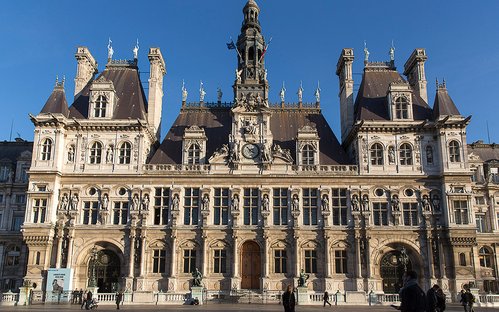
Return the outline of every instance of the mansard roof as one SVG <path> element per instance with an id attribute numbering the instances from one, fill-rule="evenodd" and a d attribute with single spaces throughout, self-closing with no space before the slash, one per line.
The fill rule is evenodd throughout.
<path id="1" fill-rule="evenodd" d="M 151 159 L 150 164 L 180 164 L 182 160 L 182 142 L 185 129 L 193 125 L 204 129 L 207 139 L 207 159 L 223 145 L 228 143 L 232 120 L 230 107 L 205 107 L 191 108 L 183 108 L 161 145 Z M 272 108 L 271 127 L 274 144 L 278 144 L 281 148 L 290 150 L 292 157 L 296 158 L 296 138 L 299 129 L 305 126 L 316 128 L 319 136 L 320 161 L 321 165 L 351 164 L 351 162 L 319 109 L 295 108 Z"/>
<path id="2" fill-rule="evenodd" d="M 384 62 L 382 66 L 378 66 L 378 63 L 368 63 L 364 71 L 362 81 L 355 102 L 355 120 L 390 120 L 388 108 L 388 100 L 387 96 L 390 84 L 396 82 L 406 82 L 402 75 L 393 67 Z M 431 119 L 432 110 L 419 96 L 416 91 L 412 93 L 413 111 L 414 120 L 422 120 Z"/>
<path id="3" fill-rule="evenodd" d="M 49 113 L 57 114 L 61 114 L 68 118 L 69 114 L 69 111 L 64 89 L 64 82 L 60 83 L 56 82 L 56 85 L 50 96 L 46 102 L 44 106 L 40 112 L 40 114 Z"/>
<path id="4" fill-rule="evenodd" d="M 499 145 L 494 143 L 490 144 L 483 143 L 483 141 L 479 140 L 479 141 L 469 144 L 468 145 L 468 154 L 472 154 L 476 156 L 479 156 L 482 161 L 485 162 L 489 162 L 494 161 L 499 162 Z"/>
<path id="5" fill-rule="evenodd" d="M 9 141 L 0 142 L 0 162 L 5 162 L 7 159 L 13 163 L 15 163 L 21 156 L 24 153 L 31 155 L 33 147 L 33 142 L 25 141 L 17 138 L 15 142 L 7 142 Z M 27 160 L 31 161 L 31 158 L 27 158 Z"/>
<path id="6" fill-rule="evenodd" d="M 96 80 L 102 77 L 112 82 L 118 99 L 113 114 L 112 119 L 146 119 L 147 111 L 147 100 L 142 86 L 138 69 L 134 61 L 116 61 L 112 60 L 111 63 L 107 64 L 106 69 L 98 76 Z M 71 113 L 69 117 L 73 117 L 77 119 L 85 119 L 89 117 L 89 99 L 91 82 L 81 91 L 81 95 L 77 97 L 69 109 Z"/>
<path id="7" fill-rule="evenodd" d="M 459 116 L 461 115 L 459 111 L 451 98 L 448 93 L 445 84 L 440 85 L 439 86 L 437 82 L 437 90 L 433 109 L 433 113 L 434 119 L 438 119 L 441 116 Z"/>

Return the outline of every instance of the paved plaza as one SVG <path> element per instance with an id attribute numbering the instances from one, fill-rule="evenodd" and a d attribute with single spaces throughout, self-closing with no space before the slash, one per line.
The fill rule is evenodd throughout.
<path id="1" fill-rule="evenodd" d="M 172 306 L 166 305 L 154 306 L 156 305 L 135 305 L 123 306 L 119 311 L 210 311 L 237 311 L 246 312 L 269 311 L 283 311 L 282 305 L 272 304 L 263 305 L 255 304 L 210 304 L 202 306 L 195 306 L 185 305 L 181 306 L 173 305 Z M 389 306 L 333 306 L 332 307 L 312 306 L 296 306 L 296 312 L 315 311 L 326 311 L 328 310 L 340 312 L 359 312 L 368 311 L 372 312 L 383 311 L 397 311 Z M 29 306 L 0 306 L 0 311 L 85 311 L 80 309 L 80 305 L 72 305 L 66 304 L 62 305 L 52 304 L 40 304 Z M 459 312 L 463 311 L 462 306 L 455 304 L 448 305 L 446 312 Z M 116 311 L 116 307 L 109 305 L 100 305 L 97 310 L 100 311 Z M 491 308 L 477 307 L 474 312 L 487 311 L 498 311 L 498 308 Z"/>

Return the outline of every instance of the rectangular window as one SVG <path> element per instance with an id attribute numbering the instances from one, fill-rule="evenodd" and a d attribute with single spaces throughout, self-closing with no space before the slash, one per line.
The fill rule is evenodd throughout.
<path id="1" fill-rule="evenodd" d="M 476 222 L 477 230 L 479 233 L 483 233 L 487 232 L 486 223 L 485 215 L 479 214 L 477 214 L 476 217 Z"/>
<path id="2" fill-rule="evenodd" d="M 33 204 L 33 223 L 44 223 L 47 205 L 47 199 L 34 199 Z"/>
<path id="3" fill-rule="evenodd" d="M 197 225 L 198 223 L 199 200 L 199 188 L 185 188 L 184 207 L 184 225 Z"/>
<path id="4" fill-rule="evenodd" d="M 318 225 L 318 206 L 317 208 L 318 202 L 318 193 L 317 189 L 305 188 L 303 191 L 303 219 L 304 225 Z"/>
<path id="5" fill-rule="evenodd" d="M 479 205 L 483 205 L 485 204 L 485 200 L 483 196 L 477 196 L 479 197 L 475 197 L 476 204 Z"/>
<path id="6" fill-rule="evenodd" d="M 1 166 L 0 169 L 0 181 L 7 181 L 9 176 L 10 170 L 10 168 L 6 166 Z"/>
<path id="7" fill-rule="evenodd" d="M 214 225 L 228 225 L 229 205 L 229 188 L 215 188 L 214 193 Z M 219 272 L 222 273 L 224 272 Z"/>
<path id="8" fill-rule="evenodd" d="M 164 225 L 168 224 L 169 207 L 170 193 L 170 188 L 155 188 L 154 207 L 154 225 Z"/>
<path id="9" fill-rule="evenodd" d="M 305 257 L 305 273 L 317 273 L 317 255 L 316 250 L 306 250 L 304 251 Z"/>
<path id="10" fill-rule="evenodd" d="M 403 209 L 404 225 L 409 226 L 418 226 L 418 204 L 416 203 L 403 203 Z"/>
<path id="11" fill-rule="evenodd" d="M 244 225 L 258 225 L 258 188 L 244 188 Z"/>
<path id="12" fill-rule="evenodd" d="M 375 225 L 382 226 L 380 225 L 387 226 L 388 224 L 388 214 L 387 203 L 375 202 L 373 204 L 373 217 L 374 225 Z"/>
<path id="13" fill-rule="evenodd" d="M 21 168 L 20 181 L 24 183 L 27 183 L 28 181 L 28 175 L 27 171 L 29 170 L 29 166 L 24 166 L 24 164 Z"/>
<path id="14" fill-rule="evenodd" d="M 97 224 L 98 216 L 98 210 L 99 202 L 97 201 L 87 201 L 83 203 L 83 224 Z"/>
<path id="15" fill-rule="evenodd" d="M 347 225 L 347 204 L 346 189 L 340 188 L 342 189 L 332 189 L 332 207 L 333 221 L 333 225 Z"/>
<path id="16" fill-rule="evenodd" d="M 288 188 L 273 188 L 273 225 L 288 225 Z"/>
<path id="17" fill-rule="evenodd" d="M 183 260 L 184 264 L 183 267 L 183 273 L 191 273 L 195 271 L 196 265 L 196 250 L 192 249 L 185 249 L 184 252 L 184 256 Z"/>
<path id="18" fill-rule="evenodd" d="M 24 204 L 26 201 L 26 195 L 24 194 L 16 194 L 15 199 L 15 203 L 18 204 Z"/>
<path id="19" fill-rule="evenodd" d="M 153 273 L 165 273 L 166 271 L 166 251 L 164 250 L 154 250 L 153 253 Z"/>
<path id="20" fill-rule="evenodd" d="M 218 250 L 214 250 L 214 273 L 226 273 L 226 258 L 227 260 L 226 254 L 226 250 L 220 250 L 222 249 Z"/>
<path id="21" fill-rule="evenodd" d="M 274 253 L 274 273 L 287 273 L 287 257 L 286 250 L 275 250 Z"/>
<path id="22" fill-rule="evenodd" d="M 21 225 L 22 225 L 24 221 L 24 217 L 20 216 L 14 216 L 12 220 L 11 232 L 12 231 L 16 231 L 16 232 L 21 230 Z"/>
<path id="23" fill-rule="evenodd" d="M 455 200 L 454 202 L 453 200 L 454 208 L 455 223 L 464 225 L 465 224 L 469 224 L 468 213 L 467 201 L 465 200 Z"/>
<path id="24" fill-rule="evenodd" d="M 340 274 L 344 274 L 348 273 L 347 268 L 347 254 L 346 250 L 336 250 L 335 253 L 335 273 Z"/>
<path id="25" fill-rule="evenodd" d="M 128 215 L 129 203 L 128 201 L 126 202 L 116 202 L 114 203 L 113 216 L 113 224 L 118 225 L 126 225 L 128 220 Z"/>

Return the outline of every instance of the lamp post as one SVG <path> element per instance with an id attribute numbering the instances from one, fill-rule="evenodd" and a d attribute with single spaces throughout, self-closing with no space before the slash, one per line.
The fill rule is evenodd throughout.
<path id="1" fill-rule="evenodd" d="M 89 287 L 96 287 L 96 263 L 98 252 L 97 248 L 95 245 L 91 250 L 91 275 L 89 283 Z"/>

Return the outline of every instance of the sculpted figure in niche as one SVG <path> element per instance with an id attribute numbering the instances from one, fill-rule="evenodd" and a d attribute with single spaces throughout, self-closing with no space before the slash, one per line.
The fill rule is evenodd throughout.
<path id="1" fill-rule="evenodd" d="M 293 194 L 292 205 L 292 211 L 299 211 L 299 199 L 297 194 L 295 194 L 294 196 Z"/>
<path id="2" fill-rule="evenodd" d="M 73 146 L 70 146 L 68 150 L 68 162 L 73 163 L 75 160 L 75 151 Z"/>
<path id="3" fill-rule="evenodd" d="M 179 205 L 180 201 L 179 196 L 178 194 L 174 194 L 172 201 L 172 210 L 177 211 L 179 210 Z"/>
<path id="4" fill-rule="evenodd" d="M 428 199 L 428 195 L 424 195 L 422 199 L 422 204 L 424 212 L 425 211 L 431 211 L 431 207 L 429 197 Z"/>
<path id="5" fill-rule="evenodd" d="M 209 196 L 208 194 L 204 194 L 202 201 L 202 210 L 209 210 L 209 203 L 210 201 Z"/>
<path id="6" fill-rule="evenodd" d="M 113 161 L 113 148 L 114 147 L 110 146 L 107 148 L 106 155 L 106 159 L 107 163 L 112 163 Z"/>
<path id="7" fill-rule="evenodd" d="M 270 150 L 270 146 L 268 144 L 264 144 L 263 148 L 262 159 L 263 161 L 268 162 L 272 161 L 271 153 Z"/>
<path id="8" fill-rule="evenodd" d="M 360 210 L 359 203 L 358 194 L 357 196 L 356 194 L 352 196 L 351 201 L 352 210 L 354 211 L 358 211 Z"/>
<path id="9" fill-rule="evenodd" d="M 399 206 L 400 202 L 398 196 L 399 195 L 393 195 L 391 201 L 392 211 L 400 211 L 400 207 Z"/>
<path id="10" fill-rule="evenodd" d="M 363 211 L 368 211 L 370 210 L 369 205 L 369 200 L 368 195 L 363 195 L 362 202 L 362 207 Z"/>
<path id="11" fill-rule="evenodd" d="M 77 210 L 78 208 L 78 202 L 79 200 L 77 194 L 73 194 L 71 198 L 71 204 L 70 202 L 71 208 L 71 210 Z"/>
<path id="12" fill-rule="evenodd" d="M 262 210 L 264 211 L 268 211 L 270 210 L 269 203 L 269 198 L 267 194 L 264 194 L 262 200 Z"/>
<path id="13" fill-rule="evenodd" d="M 389 163 L 392 164 L 396 163 L 395 162 L 395 151 L 393 146 L 390 146 L 388 152 Z"/>
<path id="14" fill-rule="evenodd" d="M 433 207 L 435 210 L 436 211 L 440 211 L 440 201 L 438 195 L 433 195 L 432 203 Z"/>
<path id="15" fill-rule="evenodd" d="M 149 200 L 149 195 L 147 194 L 145 194 L 142 201 L 142 209 L 146 211 L 148 210 L 149 206 L 150 198 Z"/>
<path id="16" fill-rule="evenodd" d="M 104 194 L 101 202 L 101 206 L 103 210 L 107 210 L 108 208 L 109 201 L 108 194 Z"/>
<path id="17" fill-rule="evenodd" d="M 239 198 L 238 194 L 234 194 L 232 200 L 231 206 L 232 210 L 237 211 L 239 210 Z"/>
<path id="18" fill-rule="evenodd" d="M 65 193 L 64 193 L 60 201 L 60 210 L 66 210 L 68 209 L 69 201 L 68 195 Z"/>
<path id="19" fill-rule="evenodd" d="M 132 201 L 132 210 L 138 210 L 139 208 L 139 198 L 138 194 L 134 194 Z"/>
<path id="20" fill-rule="evenodd" d="M 329 211 L 329 202 L 328 195 L 323 195 L 322 200 L 322 211 Z"/>

